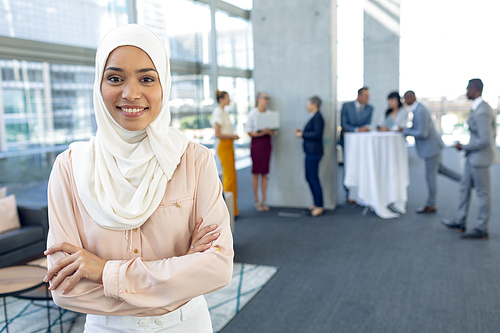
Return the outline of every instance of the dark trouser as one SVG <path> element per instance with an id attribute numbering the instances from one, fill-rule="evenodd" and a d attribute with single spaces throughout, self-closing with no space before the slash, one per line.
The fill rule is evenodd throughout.
<path id="1" fill-rule="evenodd" d="M 319 179 L 318 175 L 319 169 L 319 163 L 322 157 L 322 154 L 306 154 L 305 163 L 306 180 L 309 184 L 314 200 L 314 205 L 318 207 L 323 207 L 323 201 L 322 190 Z"/>

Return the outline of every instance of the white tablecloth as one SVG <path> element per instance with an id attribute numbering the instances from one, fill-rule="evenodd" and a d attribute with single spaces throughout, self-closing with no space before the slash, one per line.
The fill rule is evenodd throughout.
<path id="1" fill-rule="evenodd" d="M 349 194 L 350 199 L 355 200 L 362 205 L 370 206 L 380 218 L 393 218 L 401 216 L 386 207 L 391 204 L 399 212 L 406 213 L 407 189 L 409 182 L 408 153 L 404 136 L 398 132 L 365 132 L 361 133 L 345 133 L 345 158 L 344 162 L 345 172 L 344 185 L 350 189 Z"/>

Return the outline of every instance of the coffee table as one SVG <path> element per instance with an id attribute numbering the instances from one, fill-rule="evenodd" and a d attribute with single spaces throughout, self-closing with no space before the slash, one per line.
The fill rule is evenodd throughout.
<path id="1" fill-rule="evenodd" d="M 9 332 L 8 328 L 9 320 L 8 322 L 6 297 L 10 296 L 14 296 L 36 289 L 44 284 L 43 279 L 46 275 L 48 269 L 38 266 L 20 265 L 18 266 L 13 266 L 0 268 L 0 295 L 3 299 L 5 321 L 5 325 L 4 327 L 7 333 Z"/>

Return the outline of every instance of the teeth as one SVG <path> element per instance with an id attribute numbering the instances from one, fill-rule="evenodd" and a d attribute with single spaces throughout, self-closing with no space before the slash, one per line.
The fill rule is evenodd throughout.
<path id="1" fill-rule="evenodd" d="M 146 108 L 139 108 L 141 109 L 133 108 L 121 108 L 124 112 L 129 113 L 136 113 L 144 110 Z"/>

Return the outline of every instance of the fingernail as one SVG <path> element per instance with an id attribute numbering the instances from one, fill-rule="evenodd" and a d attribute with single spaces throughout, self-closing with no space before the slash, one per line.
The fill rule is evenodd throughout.
<path id="1" fill-rule="evenodd" d="M 43 280 L 44 282 L 48 282 L 48 279 L 46 275 Z"/>
<path id="2" fill-rule="evenodd" d="M 46 251 L 48 250 L 44 251 L 44 255 L 47 255 L 48 251 Z"/>
<path id="3" fill-rule="evenodd" d="M 66 291 L 64 290 L 62 290 L 62 294 L 66 294 Z"/>
<path id="4" fill-rule="evenodd" d="M 216 233 L 212 235 L 214 236 L 212 237 L 217 237 L 221 234 L 218 233 Z"/>
<path id="5" fill-rule="evenodd" d="M 218 225 L 214 224 L 210 226 L 211 229 L 215 229 L 217 226 Z"/>

